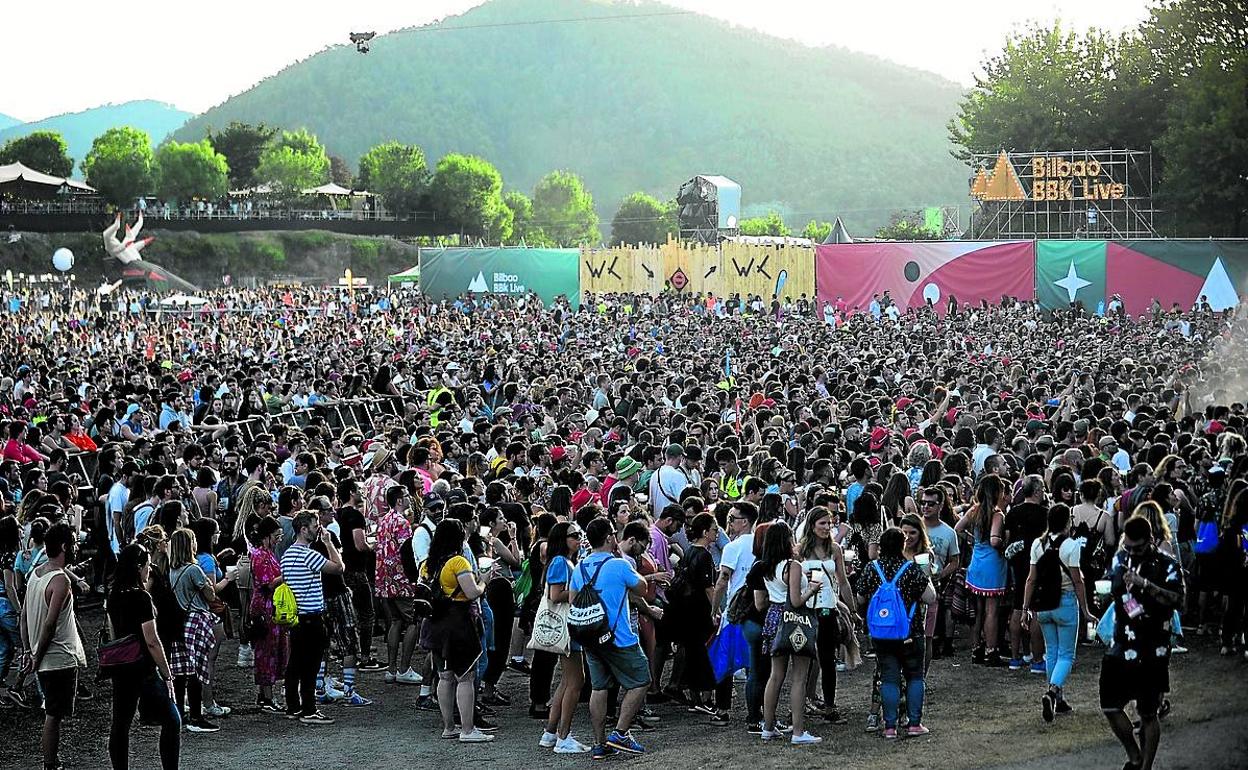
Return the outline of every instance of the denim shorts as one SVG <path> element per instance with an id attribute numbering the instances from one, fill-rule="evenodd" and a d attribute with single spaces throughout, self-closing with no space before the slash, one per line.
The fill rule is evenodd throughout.
<path id="1" fill-rule="evenodd" d="M 591 688 L 596 691 L 609 689 L 614 684 L 618 684 L 621 689 L 630 690 L 647 686 L 650 682 L 650 673 L 648 659 L 638 643 L 622 649 L 611 644 L 595 650 L 586 650 L 584 656 L 588 666 Z"/>

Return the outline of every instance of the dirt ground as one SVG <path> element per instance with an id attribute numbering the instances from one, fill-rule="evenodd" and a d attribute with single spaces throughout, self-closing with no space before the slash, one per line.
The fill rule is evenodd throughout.
<path id="1" fill-rule="evenodd" d="M 737 687 L 732 727 L 716 728 L 672 705 L 656 706 L 662 721 L 657 730 L 638 735 L 648 752 L 644 757 L 612 759 L 636 767 L 686 767 L 823 768 L 831 765 L 856 768 L 1012 768 L 1016 770 L 1048 770 L 1052 768 L 1121 767 L 1125 758 L 1096 707 L 1099 648 L 1082 647 L 1067 693 L 1076 712 L 1047 726 L 1039 716 L 1039 698 L 1044 688 L 1040 675 L 972 667 L 966 654 L 933 663 L 924 720 L 932 734 L 887 744 L 878 734 L 863 732 L 871 678 L 870 664 L 839 676 L 838 703 L 849 715 L 848 726 L 814 725 L 811 730 L 825 739 L 822 745 L 798 748 L 783 744 L 766 744 L 744 732 L 741 686 Z M 491 744 L 464 746 L 439 739 L 438 715 L 414 710 L 418 687 L 381 684 L 381 673 L 364 673 L 358 689 L 377 703 L 365 708 L 328 707 L 325 711 L 339 720 L 333 726 L 306 726 L 256 710 L 250 671 L 235 667 L 236 642 L 226 641 L 218 685 L 218 701 L 236 708 L 216 734 L 183 734 L 182 762 L 202 766 L 196 755 L 204 755 L 213 768 L 410 768 L 414 763 L 469 762 L 482 767 L 569 766 L 589 763 L 588 757 L 562 757 L 536 747 L 541 725 L 526 715 L 527 679 L 510 671 L 500 687 L 515 705 L 500 710 L 498 738 Z M 1195 636 L 1189 654 L 1176 657 L 1172 670 L 1174 712 L 1164 721 L 1158 767 L 1211 769 L 1248 766 L 1248 710 L 1242 701 L 1248 666 L 1241 658 L 1219 658 L 1214 641 Z M 68 768 L 107 768 L 108 686 L 91 683 L 96 697 L 79 703 L 75 719 L 65 725 L 61 757 Z M 38 768 L 41 713 L 5 710 L 0 711 L 0 768 Z M 132 767 L 157 767 L 156 729 L 136 726 L 132 734 Z M 584 740 L 590 733 L 587 712 L 580 710 L 573 732 Z M 92 629 L 98 621 L 98 609 L 83 612 L 83 628 Z"/>

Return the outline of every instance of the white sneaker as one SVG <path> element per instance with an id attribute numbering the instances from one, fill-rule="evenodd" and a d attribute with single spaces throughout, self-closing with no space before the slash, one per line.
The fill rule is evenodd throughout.
<path id="1" fill-rule="evenodd" d="M 219 718 L 227 716 L 231 713 L 232 709 L 230 707 L 220 706 L 214 702 L 203 709 L 205 715 L 215 718 Z"/>
<path id="2" fill-rule="evenodd" d="M 457 740 L 462 743 L 481 743 L 493 741 L 495 736 L 481 732 L 480 730 L 474 728 L 473 732 L 466 734 L 461 734 Z"/>
<path id="3" fill-rule="evenodd" d="M 325 685 L 324 695 L 328 700 L 335 701 L 343 699 L 345 696 L 345 692 L 332 686 L 328 680 L 326 680 Z"/>
<path id="4" fill-rule="evenodd" d="M 539 741 L 539 747 L 544 748 L 554 748 L 559 741 L 556 733 L 550 732 L 544 730 Z"/>
<path id="5" fill-rule="evenodd" d="M 734 673 L 733 678 L 734 683 L 741 683 L 746 682 L 748 677 L 747 673 L 743 668 Z"/>
<path id="6" fill-rule="evenodd" d="M 586 746 L 575 739 L 569 733 L 569 736 L 559 741 L 554 747 L 554 753 L 559 754 L 582 754 L 590 751 L 590 747 Z"/>
<path id="7" fill-rule="evenodd" d="M 824 738 L 812 735 L 808 732 L 804 732 L 801 734 L 794 734 L 791 738 L 791 745 L 801 745 L 816 744 L 820 743 Z"/>
<path id="8" fill-rule="evenodd" d="M 419 685 L 422 681 L 422 677 L 420 674 L 409 668 L 408 670 L 396 676 L 394 681 L 400 684 L 411 685 Z"/>
<path id="9" fill-rule="evenodd" d="M 397 675 L 394 673 L 387 670 L 384 675 L 384 684 L 392 684 L 396 681 Z"/>

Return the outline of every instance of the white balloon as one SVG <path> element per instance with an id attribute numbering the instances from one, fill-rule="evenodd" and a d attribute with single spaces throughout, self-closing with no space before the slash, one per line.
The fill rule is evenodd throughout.
<path id="1" fill-rule="evenodd" d="M 72 269 L 74 264 L 74 255 L 71 250 L 62 247 L 56 250 L 52 257 L 52 265 L 59 271 L 66 272 Z"/>

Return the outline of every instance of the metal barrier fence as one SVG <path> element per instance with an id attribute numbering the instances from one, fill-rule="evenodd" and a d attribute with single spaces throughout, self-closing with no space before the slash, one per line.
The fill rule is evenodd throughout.
<path id="1" fill-rule="evenodd" d="M 374 397 L 318 405 L 294 411 L 271 415 L 268 420 L 281 423 L 292 429 L 301 430 L 309 425 L 315 417 L 323 417 L 330 429 L 339 432 L 351 428 L 357 428 L 366 435 L 376 432 L 379 423 L 387 417 L 401 416 L 400 400 L 396 398 Z M 98 477 L 98 451 L 69 454 L 66 472 L 70 475 L 77 473 L 91 484 L 80 489 L 94 489 L 94 484 Z M 247 442 L 253 442 L 256 436 L 268 431 L 262 418 L 251 418 L 230 424 L 236 426 Z"/>

